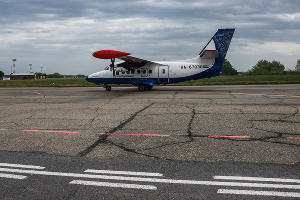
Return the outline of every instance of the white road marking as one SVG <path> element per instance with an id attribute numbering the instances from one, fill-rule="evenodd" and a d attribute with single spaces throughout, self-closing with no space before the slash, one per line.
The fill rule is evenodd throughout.
<path id="1" fill-rule="evenodd" d="M 81 185 L 96 186 L 108 187 L 125 188 L 138 189 L 153 190 L 157 190 L 157 187 L 152 185 L 144 185 L 132 184 L 116 183 L 100 182 L 90 181 L 74 180 L 69 183 L 71 184 L 77 184 Z"/>
<path id="2" fill-rule="evenodd" d="M 5 163 L 0 163 L 0 166 L 5 167 L 12 167 L 19 168 L 34 169 L 45 169 L 45 167 L 38 166 L 28 165 L 15 164 Z"/>
<path id="3" fill-rule="evenodd" d="M 158 176 L 162 176 L 164 175 L 160 173 L 156 173 L 140 172 L 125 171 L 121 171 L 105 170 L 100 170 L 88 169 L 83 172 L 91 173 L 108 174 L 114 174 L 125 175 L 142 176 L 152 176 L 156 177 Z"/>
<path id="4" fill-rule="evenodd" d="M 286 97 L 286 95 L 272 94 L 274 95 L 270 94 L 265 96 L 270 96 L 273 97 L 271 96 L 278 97 Z"/>
<path id="5" fill-rule="evenodd" d="M 18 169 L 0 168 L 0 171 L 7 172 L 18 173 L 33 174 L 37 175 L 56 176 L 70 177 L 85 178 L 99 179 L 114 180 L 131 181 L 142 182 L 165 183 L 179 184 L 202 185 L 224 186 L 245 187 L 268 188 L 276 188 L 295 189 L 300 190 L 300 185 L 294 185 L 272 184 L 252 183 L 232 182 L 228 182 L 208 181 L 186 180 L 167 179 L 149 178 L 132 177 L 120 176 L 97 175 L 86 174 L 56 172 L 44 171 L 28 170 Z"/>
<path id="6" fill-rule="evenodd" d="M 0 173 L 0 178 L 4 178 L 17 179 L 26 179 L 27 177 L 28 176 L 18 175 L 10 174 Z"/>
<path id="7" fill-rule="evenodd" d="M 295 183 L 300 183 L 300 180 L 298 179 L 291 179 L 275 178 L 271 178 L 255 177 L 248 177 L 232 176 L 215 176 L 212 178 L 220 180 L 235 180 L 248 181 L 252 181 L 269 182 L 278 182 Z"/>
<path id="8" fill-rule="evenodd" d="M 245 95 L 247 93 L 223 93 L 226 94 L 239 95 Z"/>
<path id="9" fill-rule="evenodd" d="M 217 193 L 222 194 L 232 194 L 249 195 L 253 195 L 266 196 L 270 196 L 287 197 L 300 197 L 300 193 L 286 192 L 268 191 L 264 191 L 246 190 L 233 190 L 223 189 L 219 189 L 217 192 Z"/>
<path id="10" fill-rule="evenodd" d="M 245 95 L 254 96 L 261 96 L 266 94 L 247 94 Z"/>

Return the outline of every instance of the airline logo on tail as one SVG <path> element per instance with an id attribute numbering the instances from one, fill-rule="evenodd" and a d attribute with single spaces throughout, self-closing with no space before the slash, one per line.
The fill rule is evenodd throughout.
<path id="1" fill-rule="evenodd" d="M 218 30 L 215 35 L 214 34 L 213 40 L 215 44 L 216 49 L 219 53 L 219 57 L 216 62 L 216 64 L 221 65 L 223 64 L 225 58 L 234 33 L 235 29 L 218 29 Z"/>

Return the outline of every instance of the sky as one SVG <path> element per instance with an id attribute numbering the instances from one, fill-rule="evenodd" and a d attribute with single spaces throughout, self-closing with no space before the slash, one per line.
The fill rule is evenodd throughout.
<path id="1" fill-rule="evenodd" d="M 288 69 L 294 69 L 296 62 L 300 57 L 300 0 L 294 0 L 181 0 L 108 0 L 0 0 L 0 70 L 7 74 L 11 73 L 12 58 L 16 58 L 16 73 L 25 73 L 29 71 L 29 64 L 32 64 L 33 72 L 40 72 L 43 66 L 43 72 L 48 74 L 56 72 L 63 74 L 82 74 L 87 75 L 103 69 L 110 62 L 92 57 L 94 51 L 105 49 L 111 49 L 129 52 L 134 56 L 150 60 L 180 60 L 196 57 L 207 42 L 219 28 L 237 28 L 227 55 L 227 58 L 238 71 L 247 71 L 261 59 L 274 60 L 280 61 Z"/>

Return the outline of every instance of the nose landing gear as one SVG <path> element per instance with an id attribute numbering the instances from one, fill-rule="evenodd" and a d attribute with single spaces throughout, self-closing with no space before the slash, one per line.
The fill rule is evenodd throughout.
<path id="1" fill-rule="evenodd" d="M 105 91 L 111 91 L 111 86 L 107 85 L 106 85 L 103 87 L 107 90 Z"/>

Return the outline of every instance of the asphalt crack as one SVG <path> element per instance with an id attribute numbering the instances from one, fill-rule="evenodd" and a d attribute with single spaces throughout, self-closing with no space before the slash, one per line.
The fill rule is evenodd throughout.
<path id="1" fill-rule="evenodd" d="M 110 141 L 108 142 L 107 139 L 110 136 L 108 135 L 101 135 L 98 140 L 97 140 L 92 144 L 78 154 L 78 155 L 82 157 L 85 156 L 94 150 L 99 144 L 103 143 L 109 143 Z M 145 110 L 154 104 L 155 103 L 152 103 L 148 105 L 135 113 L 125 121 L 121 123 L 121 124 L 114 128 L 108 131 L 108 133 L 113 133 L 120 129 L 121 129 L 127 124 L 133 120 L 137 115 Z"/>
<path id="2" fill-rule="evenodd" d="M 190 143 L 194 141 L 194 137 L 192 131 L 192 125 L 196 114 L 195 109 L 196 108 L 192 108 L 192 113 L 189 123 L 187 127 L 187 134 L 188 135 L 182 136 L 188 139 L 185 141 L 175 142 L 163 144 L 155 147 L 148 148 L 142 149 L 145 151 L 149 150 L 153 150 L 166 147 L 169 146 L 183 144 Z M 187 108 L 191 109 L 190 107 Z M 169 159 L 164 159 L 167 160 Z"/>

